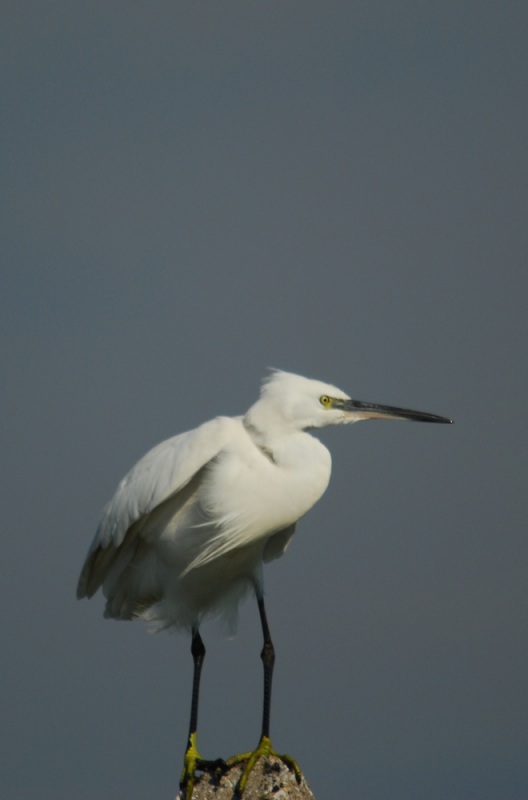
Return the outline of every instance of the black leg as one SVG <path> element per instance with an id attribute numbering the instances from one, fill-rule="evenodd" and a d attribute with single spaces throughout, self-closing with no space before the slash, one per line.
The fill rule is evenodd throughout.
<path id="1" fill-rule="evenodd" d="M 195 771 L 199 767 L 201 760 L 196 743 L 196 735 L 198 716 L 199 694 L 201 672 L 206 651 L 201 637 L 197 627 L 193 627 L 191 650 L 194 665 L 191 707 L 188 740 L 184 760 L 184 766 L 180 781 L 180 797 L 184 800 L 191 800 L 195 779 Z"/>
<path id="2" fill-rule="evenodd" d="M 264 671 L 264 683 L 263 706 L 262 727 L 261 736 L 269 739 L 270 735 L 270 715 L 271 701 L 272 681 L 275 658 L 275 652 L 268 624 L 263 597 L 258 594 L 257 599 L 264 641 L 263 647 L 260 655 L 263 663 Z"/>
<path id="3" fill-rule="evenodd" d="M 285 754 L 278 754 L 272 747 L 270 737 L 270 714 L 273 672 L 275 661 L 275 653 L 267 620 L 264 601 L 261 592 L 256 587 L 256 595 L 264 641 L 261 654 L 264 670 L 263 710 L 261 736 L 258 746 L 254 751 L 233 757 L 227 760 L 228 767 L 245 761 L 245 766 L 235 790 L 234 797 L 238 800 L 242 798 L 249 776 L 259 758 L 267 758 L 271 756 L 278 758 L 290 769 L 294 772 L 298 783 L 301 783 L 302 777 L 301 771 L 294 759 Z"/>
<path id="4" fill-rule="evenodd" d="M 206 650 L 198 628 L 192 628 L 192 638 L 191 651 L 194 665 L 193 678 L 192 696 L 188 746 L 191 746 L 191 737 L 196 734 L 198 718 L 199 694 L 201 673 Z"/>
<path id="5" fill-rule="evenodd" d="M 206 650 L 197 627 L 193 627 L 191 650 L 194 665 L 191 709 L 188 740 L 184 761 L 184 766 L 180 781 L 180 797 L 184 800 L 191 800 L 195 781 L 196 770 L 207 770 L 214 774 L 223 772 L 226 767 L 225 761 L 221 759 L 214 761 L 206 761 L 201 758 L 197 749 L 196 736 L 198 717 L 199 695 L 201 673 Z"/>

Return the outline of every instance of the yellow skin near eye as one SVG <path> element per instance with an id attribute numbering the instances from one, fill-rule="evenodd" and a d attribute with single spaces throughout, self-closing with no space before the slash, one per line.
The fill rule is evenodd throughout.
<path id="1" fill-rule="evenodd" d="M 320 401 L 324 408 L 329 408 L 331 407 L 333 403 L 332 398 L 331 398 L 327 395 L 323 395 L 320 397 Z"/>

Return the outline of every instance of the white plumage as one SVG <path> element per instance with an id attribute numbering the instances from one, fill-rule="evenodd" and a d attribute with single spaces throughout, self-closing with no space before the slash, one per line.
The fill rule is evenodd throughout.
<path id="1" fill-rule="evenodd" d="M 147 453 L 119 484 L 117 491 L 105 509 L 78 583 L 78 597 L 92 596 L 101 585 L 107 600 L 105 616 L 120 619 L 143 618 L 161 627 L 197 627 L 205 614 L 215 612 L 232 619 L 238 601 L 249 586 L 262 587 L 262 563 L 279 557 L 287 547 L 298 520 L 317 502 L 327 487 L 331 471 L 331 455 L 324 445 L 305 430 L 330 424 L 349 423 L 374 416 L 417 418 L 428 421 L 444 421 L 430 415 L 355 402 L 335 386 L 276 370 L 262 385 L 260 398 L 243 417 L 218 417 L 191 431 L 166 440 Z"/>
<path id="2" fill-rule="evenodd" d="M 195 627 L 207 613 L 221 613 L 232 624 L 237 602 L 248 587 L 262 585 L 262 563 L 281 556 L 294 532 L 295 522 L 307 512 L 326 490 L 331 473 L 331 457 L 325 446 L 302 429 L 344 420 L 339 411 L 325 410 L 318 398 L 329 393 L 344 400 L 348 397 L 335 387 L 282 372 L 274 372 L 263 386 L 260 398 L 244 417 L 218 417 L 190 431 L 166 440 L 147 453 L 121 482 L 113 498 L 106 507 L 79 580 L 78 597 L 92 596 L 101 585 L 107 600 L 105 616 L 121 619 L 141 618 L 156 623 L 157 627 Z"/>
<path id="3" fill-rule="evenodd" d="M 326 489 L 331 473 L 331 453 L 307 430 L 333 424 L 350 423 L 369 418 L 409 419 L 430 422 L 451 422 L 447 419 L 424 413 L 356 401 L 334 386 L 276 370 L 263 384 L 259 399 L 243 417 L 217 417 L 192 431 L 168 439 L 147 453 L 122 481 L 104 512 L 78 582 L 77 597 L 91 597 L 101 586 L 107 599 L 105 616 L 123 620 L 138 618 L 154 623 L 155 628 L 186 628 L 191 632 L 194 673 L 189 736 L 181 783 L 182 797 L 191 800 L 196 769 L 218 769 L 218 763 L 203 762 L 196 749 L 199 685 L 205 650 L 198 628 L 205 615 L 216 613 L 233 625 L 239 600 L 249 588 L 255 589 L 263 633 L 264 701 L 260 744 L 250 757 L 241 757 L 247 763 L 238 785 L 240 796 L 257 758 L 272 753 L 269 731 L 272 671 L 275 657 L 264 605 L 262 563 L 281 557 L 289 543 L 298 520 L 316 503 Z M 286 755 L 282 759 L 301 777 L 297 765 Z"/>

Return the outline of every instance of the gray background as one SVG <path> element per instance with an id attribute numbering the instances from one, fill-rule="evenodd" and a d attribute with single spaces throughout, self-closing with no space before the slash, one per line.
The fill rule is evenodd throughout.
<path id="1" fill-rule="evenodd" d="M 241 414 L 254 400 L 268 365 L 334 382 L 359 399 L 408 406 L 455 417 L 454 427 L 373 422 L 321 433 L 335 457 L 329 492 L 302 523 L 287 556 L 267 569 L 268 610 L 278 653 L 272 728 L 275 746 L 296 755 L 318 797 L 366 800 L 512 800 L 528 796 L 527 741 L 526 349 L 527 15 L 523 2 L 304 2 L 4 2 L 2 191 L 5 205 L 2 266 L 2 533 L 1 584 L 2 742 L 1 797 L 88 800 L 175 798 L 186 734 L 191 672 L 188 640 L 180 636 L 148 636 L 143 625 L 103 621 L 101 599 L 76 603 L 74 586 L 101 509 L 123 474 L 152 444 L 220 413 Z M 255 605 L 244 604 L 237 638 L 227 641 L 209 624 L 199 742 L 204 756 L 225 756 L 252 747 L 258 739 L 261 699 L 260 635 Z"/>

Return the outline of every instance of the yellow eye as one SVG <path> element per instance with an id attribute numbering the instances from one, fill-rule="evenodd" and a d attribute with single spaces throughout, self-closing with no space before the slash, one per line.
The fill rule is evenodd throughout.
<path id="1" fill-rule="evenodd" d="M 320 398 L 320 403 L 324 406 L 322 407 L 329 408 L 332 404 L 332 399 L 327 395 L 322 395 Z"/>

